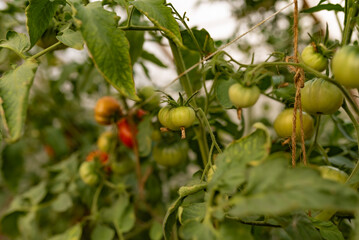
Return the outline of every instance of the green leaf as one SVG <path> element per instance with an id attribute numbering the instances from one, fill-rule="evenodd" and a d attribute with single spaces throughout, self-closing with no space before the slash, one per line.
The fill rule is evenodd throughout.
<path id="1" fill-rule="evenodd" d="M 160 67 L 165 68 L 167 68 L 167 65 L 166 65 L 159 59 L 153 54 L 146 51 L 143 51 L 141 55 L 141 58 L 145 60 L 149 61 L 155 64 Z"/>
<path id="2" fill-rule="evenodd" d="M 81 224 L 76 224 L 76 225 L 69 229 L 65 232 L 61 234 L 52 237 L 48 240 L 79 240 L 81 239 L 82 231 Z"/>
<path id="3" fill-rule="evenodd" d="M 214 52 L 216 50 L 214 46 L 214 42 L 210 35 L 209 34 L 205 29 L 198 30 L 194 28 L 191 29 L 191 30 L 199 46 L 197 47 L 188 30 L 181 31 L 181 35 L 183 40 L 183 45 L 189 49 L 195 51 L 199 51 L 198 47 L 202 50 L 200 51 L 206 55 L 207 55 Z"/>
<path id="4" fill-rule="evenodd" d="M 25 239 L 36 239 L 37 236 L 38 238 L 38 233 L 39 231 L 36 220 L 36 212 L 32 211 L 30 212 L 29 212 L 25 215 L 20 217 L 18 221 L 18 225 L 21 233 L 21 236 Z"/>
<path id="5" fill-rule="evenodd" d="M 185 205 L 181 206 L 180 208 L 181 210 L 179 216 L 179 221 L 183 224 L 187 221 L 191 220 L 202 221 L 205 215 L 206 211 L 206 203 L 191 203 L 193 204 Z"/>
<path id="6" fill-rule="evenodd" d="M 251 233 L 251 227 L 247 225 L 247 226 L 236 221 L 233 221 L 227 220 L 221 224 L 220 227 L 220 238 L 218 239 L 235 240 L 241 239 L 250 240 L 254 240 Z"/>
<path id="7" fill-rule="evenodd" d="M 67 29 L 62 32 L 62 35 L 55 37 L 64 44 L 70 47 L 78 50 L 82 50 L 83 49 L 84 41 L 80 32 L 71 30 L 72 29 Z"/>
<path id="8" fill-rule="evenodd" d="M 73 206 L 72 198 L 71 197 L 68 193 L 64 192 L 60 194 L 56 197 L 56 198 L 54 202 L 52 202 L 51 206 L 54 211 L 57 212 L 63 212 L 69 209 Z"/>
<path id="9" fill-rule="evenodd" d="M 7 185 L 11 190 L 17 190 L 20 180 L 21 180 L 20 176 L 23 176 L 24 172 L 24 158 L 23 151 L 24 153 L 25 143 L 22 141 L 16 143 L 9 145 L 8 145 L 3 149 L 2 154 L 2 162 L 1 167 L 2 179 Z"/>
<path id="10" fill-rule="evenodd" d="M 9 49 L 13 51 L 21 57 L 24 57 L 23 53 L 27 51 L 30 47 L 30 43 L 28 38 L 25 34 L 21 33 L 18 33 L 14 31 L 8 31 L 6 35 L 6 40 L 1 40 L 0 43 L 0 47 Z"/>
<path id="11" fill-rule="evenodd" d="M 218 81 L 218 83 L 216 87 L 216 96 L 220 104 L 225 108 L 232 108 L 233 106 L 232 102 L 230 100 L 228 92 L 229 88 L 232 84 L 236 83 L 236 81 L 232 79 L 226 81 L 224 80 L 222 80 Z"/>
<path id="12" fill-rule="evenodd" d="M 99 224 L 98 223 L 91 234 L 91 240 L 110 240 L 114 239 L 115 233 L 115 231 L 111 228 L 105 225 Z"/>
<path id="13" fill-rule="evenodd" d="M 7 124 L 10 136 L 8 140 L 9 142 L 13 142 L 19 139 L 22 133 L 23 127 L 25 122 L 28 100 L 29 91 L 32 85 L 35 74 L 38 65 L 35 61 L 28 60 L 14 70 L 10 71 L 3 75 L 0 79 L 0 105 L 2 100 L 2 106 L 5 113 L 5 117 Z"/>
<path id="14" fill-rule="evenodd" d="M 163 221 L 163 226 L 162 226 L 164 234 L 165 239 L 167 240 L 171 239 L 171 235 L 173 227 L 173 226 L 176 222 L 176 217 L 178 208 L 179 208 L 183 201 L 183 197 L 179 197 L 176 201 L 171 204 L 167 210 L 166 214 Z"/>
<path id="15" fill-rule="evenodd" d="M 217 168 L 213 175 L 212 179 L 209 183 L 209 188 L 219 188 L 220 191 L 228 193 L 232 193 L 242 184 L 246 181 L 247 171 L 247 164 L 256 164 L 266 159 L 269 153 L 271 145 L 269 134 L 265 127 L 259 127 L 255 132 L 234 142 L 227 147 L 223 153 L 218 155 L 216 161 Z"/>
<path id="16" fill-rule="evenodd" d="M 30 38 L 31 47 L 35 45 L 36 42 L 40 39 L 42 35 L 49 26 L 50 22 L 55 15 L 57 8 L 60 4 L 65 6 L 66 2 L 65 0 L 51 0 L 53 1 L 45 0 L 31 0 L 25 11 L 27 20 L 26 22 L 27 28 Z"/>
<path id="17" fill-rule="evenodd" d="M 162 228 L 161 224 L 156 221 L 152 224 L 150 231 L 149 236 L 150 234 L 150 239 L 153 240 L 161 240 L 163 236 L 162 229 Z"/>
<path id="18" fill-rule="evenodd" d="M 147 116 L 143 121 L 142 120 L 138 126 L 138 133 L 136 137 L 138 142 L 140 143 L 138 147 L 139 147 L 139 153 L 141 157 L 143 157 L 147 156 L 151 153 L 152 147 L 152 140 L 151 136 L 153 129 L 151 122 L 152 124 L 152 116 Z"/>
<path id="19" fill-rule="evenodd" d="M 145 32 L 143 31 L 127 31 L 126 34 L 126 36 L 128 40 L 130 45 L 130 49 L 129 51 L 132 65 L 134 64 L 141 55 L 143 52 L 143 45 L 145 40 L 144 35 Z"/>
<path id="20" fill-rule="evenodd" d="M 301 212 L 294 214 L 291 216 L 287 216 L 277 217 L 275 218 L 280 224 L 288 235 L 293 239 L 305 239 L 318 240 L 322 240 L 320 234 L 314 226 L 308 217 L 304 212 Z"/>
<path id="21" fill-rule="evenodd" d="M 310 218 L 314 227 L 318 229 L 319 229 L 321 235 L 323 239 L 328 240 L 344 240 L 343 234 L 341 232 L 336 225 L 335 225 L 330 221 L 321 221 L 314 218 Z"/>
<path id="22" fill-rule="evenodd" d="M 269 215 L 286 214 L 292 211 L 310 209 L 320 210 L 324 209 L 348 211 L 354 210 L 359 202 L 359 194 L 352 189 L 342 184 L 323 179 L 317 171 L 311 169 L 298 167 L 294 169 L 289 169 L 286 162 L 280 159 L 265 162 L 251 170 L 248 175 L 247 183 L 242 192 L 236 194 L 230 201 L 233 206 L 229 213 L 238 217 L 242 217 L 254 214 Z"/>
<path id="23" fill-rule="evenodd" d="M 26 214 L 22 211 L 15 211 L 2 216 L 0 224 L 0 227 L 2 234 L 5 234 L 10 237 L 17 237 L 20 233 L 19 227 L 18 225 L 18 221 L 22 215 Z"/>
<path id="24" fill-rule="evenodd" d="M 136 9 L 137 9 L 143 14 L 156 26 L 162 31 L 170 38 L 177 44 L 175 45 L 182 47 L 182 40 L 179 28 L 179 26 L 176 21 L 172 14 L 171 8 L 164 5 L 165 1 L 161 0 L 138 0 L 130 2 L 130 4 L 134 5 Z"/>
<path id="25" fill-rule="evenodd" d="M 191 239 L 202 240 L 214 240 L 219 238 L 216 238 L 216 232 L 213 227 L 210 226 L 204 223 L 199 222 L 194 220 L 190 220 L 180 227 L 180 236 L 184 239 L 193 240 Z"/>
<path id="26" fill-rule="evenodd" d="M 33 206 L 39 204 L 45 197 L 47 193 L 46 184 L 46 182 L 40 182 L 39 184 L 29 189 L 29 190 L 22 194 L 23 197 L 29 199 L 31 203 Z"/>
<path id="27" fill-rule="evenodd" d="M 102 216 L 105 222 L 112 223 L 123 233 L 125 233 L 129 231 L 134 227 L 135 221 L 135 215 L 133 207 L 134 206 L 130 204 L 128 197 L 121 196 L 111 207 L 102 209 Z"/>
<path id="28" fill-rule="evenodd" d="M 311 8 L 304 9 L 300 12 L 305 13 L 311 13 L 318 12 L 323 10 L 339 12 L 344 12 L 344 8 L 339 4 L 320 4 Z"/>
<path id="29" fill-rule="evenodd" d="M 113 13 L 104 10 L 100 2 L 93 2 L 84 7 L 80 4 L 75 4 L 77 11 L 76 18 L 80 20 L 80 30 L 93 60 L 97 68 L 108 82 L 122 94 L 134 100 L 139 100 L 135 93 L 135 87 L 132 73 L 132 69 L 129 52 L 129 44 L 124 32 L 117 27 L 117 21 L 118 17 Z"/>

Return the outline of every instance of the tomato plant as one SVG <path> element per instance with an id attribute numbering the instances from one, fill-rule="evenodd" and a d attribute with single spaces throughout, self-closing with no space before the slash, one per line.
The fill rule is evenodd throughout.
<path id="1" fill-rule="evenodd" d="M 359 86 L 358 68 L 359 64 L 359 47 L 357 46 L 348 45 L 339 49 L 335 54 L 332 60 L 331 67 L 332 71 L 334 75 L 334 79 L 344 86 L 351 88 L 358 88 Z"/>
<path id="2" fill-rule="evenodd" d="M 343 102 L 343 95 L 339 88 L 333 84 L 323 79 L 313 79 L 306 82 L 304 87 L 301 91 L 301 98 L 303 110 L 310 114 L 332 114 L 336 112 L 341 106 Z"/>
<path id="3" fill-rule="evenodd" d="M 19 0 L 0 2 L 0 239 L 15 239 L 40 240 L 44 239 L 139 240 L 181 239 L 186 240 L 249 239 L 321 239 L 331 240 L 359 239 L 359 162 L 359 110 L 357 102 L 358 74 L 358 56 L 357 35 L 359 11 L 357 1 L 344 1 L 334 4 L 329 1 L 306 1 L 296 8 L 297 2 L 273 0 L 243 1 L 220 1 L 232 11 L 228 20 L 217 20 L 218 14 L 207 11 L 202 20 L 210 18 L 221 26 L 227 36 L 208 31 L 194 21 L 191 11 L 180 6 L 185 1 L 135 0 L 130 1 Z M 322 16 L 331 12 L 338 15 L 339 34 L 331 24 L 324 30 Z M 237 33 L 225 29 L 232 20 Z M 299 125 L 300 108 L 303 107 L 303 127 Z M 204 1 L 187 1 L 202 7 Z M 294 127 L 297 141 L 291 141 Z M 232 113 L 235 106 L 239 119 Z M 301 141 L 303 129 L 305 141 Z"/>
<path id="4" fill-rule="evenodd" d="M 325 70 L 328 64 L 328 60 L 320 53 L 318 52 L 317 48 L 312 45 L 307 45 L 303 50 L 301 54 L 301 59 L 303 62 L 305 64 L 318 71 L 322 71 Z"/>

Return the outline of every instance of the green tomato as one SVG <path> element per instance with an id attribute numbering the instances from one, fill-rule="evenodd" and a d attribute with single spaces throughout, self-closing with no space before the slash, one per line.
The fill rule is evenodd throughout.
<path id="1" fill-rule="evenodd" d="M 119 162 L 114 162 L 116 161 L 111 162 L 111 168 L 113 172 L 119 175 L 121 175 L 126 174 L 132 171 L 135 167 L 135 163 L 131 158 L 125 157 Z"/>
<path id="2" fill-rule="evenodd" d="M 319 172 L 320 170 L 321 176 L 325 179 L 327 179 L 342 183 L 345 183 L 348 177 L 348 175 L 344 172 L 337 168 L 330 166 L 322 166 L 318 167 Z"/>
<path id="3" fill-rule="evenodd" d="M 306 82 L 304 87 L 301 91 L 301 98 L 302 106 L 304 111 L 310 114 L 332 114 L 336 112 L 341 106 L 343 102 L 343 95 L 339 88 L 333 84 L 323 79 L 316 78 Z"/>
<path id="4" fill-rule="evenodd" d="M 253 106 L 257 101 L 260 95 L 260 90 L 257 86 L 245 87 L 238 83 L 234 83 L 236 84 L 231 85 L 228 91 L 229 96 L 230 100 L 235 107 L 238 108 L 245 108 Z"/>
<path id="5" fill-rule="evenodd" d="M 116 136 L 113 132 L 109 131 L 106 131 L 101 134 L 98 139 L 97 142 L 98 149 L 102 151 L 108 153 L 111 149 L 112 144 L 116 141 Z"/>
<path id="6" fill-rule="evenodd" d="M 146 103 L 142 106 L 144 110 L 150 111 L 155 109 L 159 106 L 160 102 L 160 96 L 155 90 L 152 86 L 147 86 L 140 89 L 139 88 L 138 95 L 142 101 L 146 101 Z"/>
<path id="7" fill-rule="evenodd" d="M 170 113 L 172 109 L 172 107 L 168 106 L 162 107 L 158 114 L 158 118 L 160 122 L 163 126 L 169 128 L 167 129 L 175 130 L 179 130 L 179 128 L 174 126 L 171 119 Z"/>
<path id="8" fill-rule="evenodd" d="M 181 106 L 179 107 L 178 107 L 171 109 L 169 113 L 170 115 L 171 122 L 175 128 L 180 128 L 182 127 L 187 128 L 191 126 L 194 122 L 196 118 L 196 116 L 194 110 L 190 107 L 185 106 Z"/>
<path id="9" fill-rule="evenodd" d="M 279 114 L 275 120 L 273 125 L 276 132 L 279 137 L 290 137 L 292 134 L 292 130 L 293 124 L 292 120 L 293 114 L 293 108 L 288 108 L 290 109 L 286 109 Z M 303 121 L 304 139 L 308 139 L 313 135 L 314 131 L 314 121 L 312 117 L 308 114 L 304 112 L 303 113 Z M 300 136 L 300 125 L 299 112 L 297 112 L 296 121 L 296 134 L 298 140 Z"/>
<path id="10" fill-rule="evenodd" d="M 79 170 L 79 174 L 83 182 L 88 185 L 92 186 L 98 183 L 99 179 L 99 177 L 97 173 L 96 172 L 96 163 L 95 161 L 91 161 L 91 162 L 86 161 L 81 164 Z"/>
<path id="11" fill-rule="evenodd" d="M 177 165 L 181 163 L 182 162 L 186 161 L 188 152 L 188 145 L 186 141 L 182 140 L 179 141 L 172 144 L 170 144 L 163 142 L 159 144 L 156 145 L 153 150 L 153 157 L 156 162 L 161 165 L 167 167 L 172 167 Z"/>
<path id="12" fill-rule="evenodd" d="M 308 66 L 316 70 L 321 72 L 321 71 L 325 70 L 328 64 L 328 61 L 322 54 L 318 53 L 312 45 L 309 45 L 305 47 L 301 54 L 301 61 Z"/>
<path id="13" fill-rule="evenodd" d="M 359 46 L 355 46 L 347 45 L 338 50 L 335 54 L 333 58 L 331 67 L 333 75 L 335 80 L 344 86 L 350 88 L 359 88 Z"/>

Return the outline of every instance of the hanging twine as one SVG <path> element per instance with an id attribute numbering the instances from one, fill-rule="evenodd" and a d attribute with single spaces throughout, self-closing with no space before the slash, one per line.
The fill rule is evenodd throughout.
<path id="1" fill-rule="evenodd" d="M 301 145 L 303 156 L 303 161 L 305 166 L 307 163 L 305 146 L 304 139 L 303 118 L 302 111 L 301 98 L 301 94 L 300 90 L 304 85 L 304 81 L 305 77 L 303 69 L 296 67 L 291 67 L 290 70 L 295 72 L 294 81 L 296 89 L 294 108 L 293 115 L 293 119 L 292 126 L 293 124 L 292 133 L 292 166 L 295 167 L 296 163 L 295 158 L 296 160 L 296 130 L 297 112 L 299 107 L 300 129 Z M 294 0 L 294 23 L 293 27 L 294 33 L 294 56 L 287 58 L 287 61 L 292 60 L 296 63 L 298 63 L 298 5 L 298 1 Z"/>

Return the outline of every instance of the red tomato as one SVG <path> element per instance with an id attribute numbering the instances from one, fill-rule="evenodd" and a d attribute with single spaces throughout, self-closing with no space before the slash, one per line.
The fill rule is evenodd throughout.
<path id="1" fill-rule="evenodd" d="M 118 130 L 118 137 L 124 145 L 128 147 L 129 148 L 133 148 L 136 143 L 136 139 L 137 129 L 135 129 L 135 133 L 133 136 L 131 129 L 131 127 L 126 118 L 124 118 L 117 122 Z"/>

